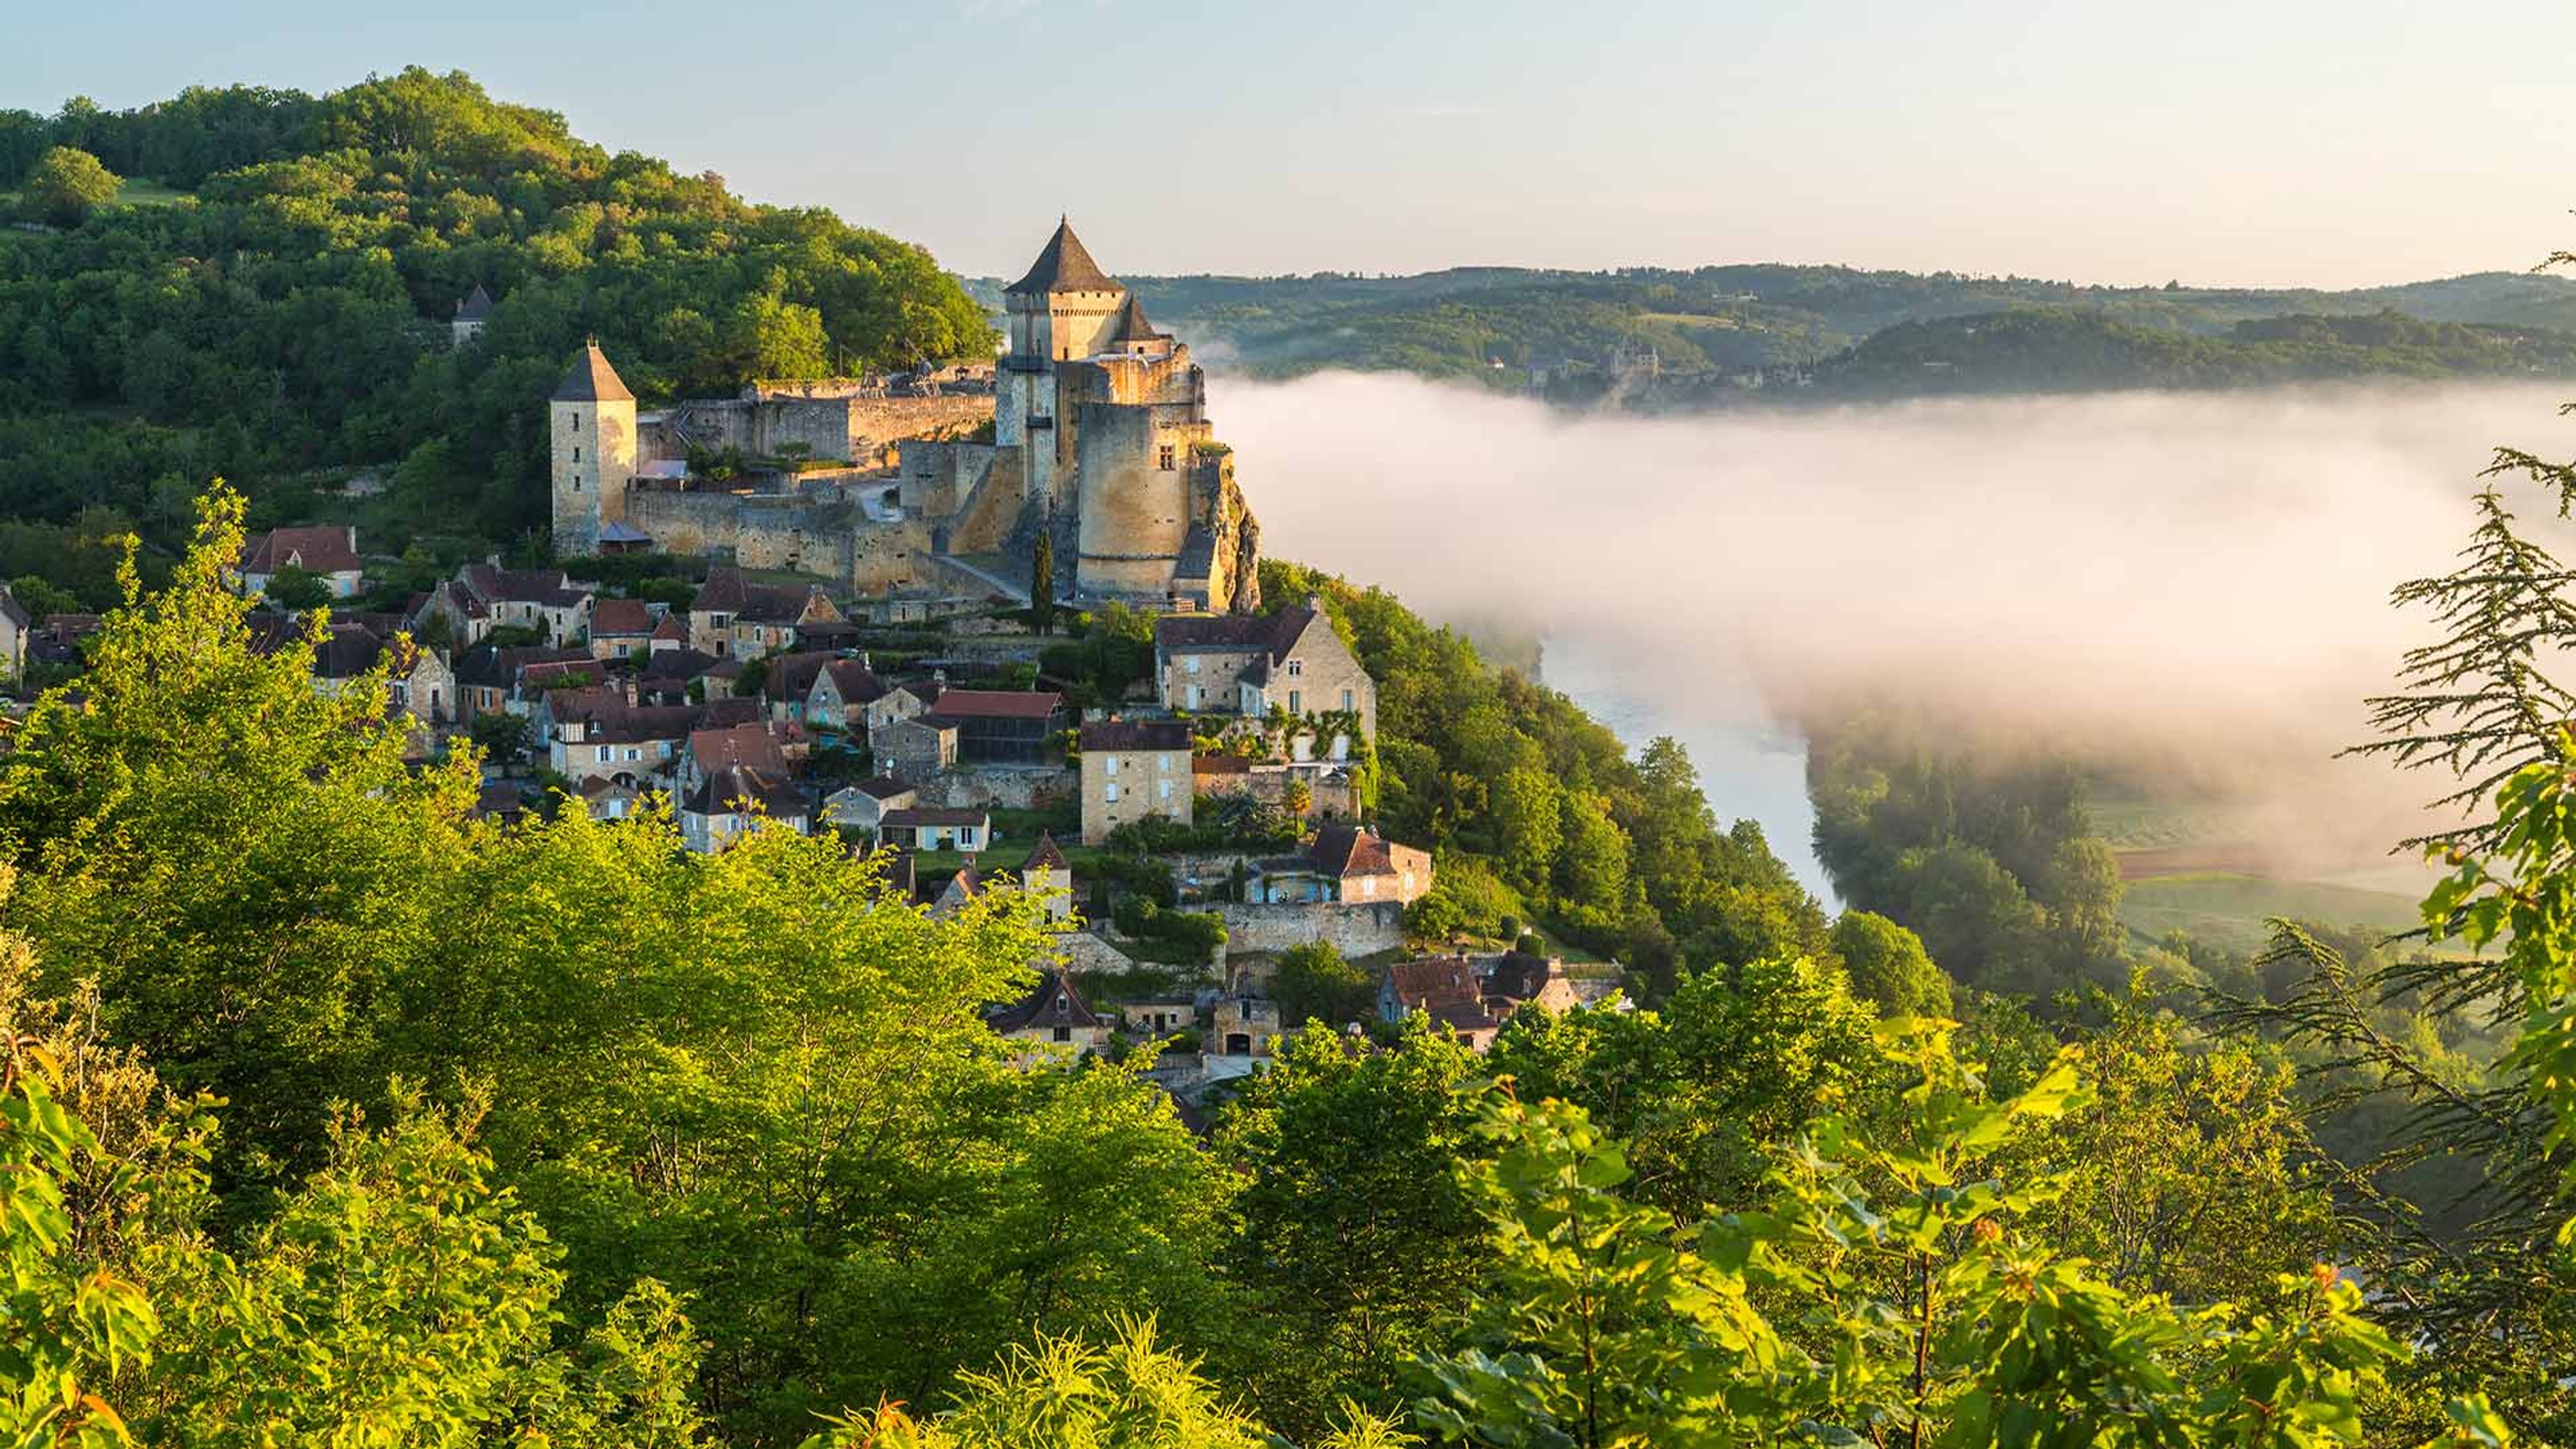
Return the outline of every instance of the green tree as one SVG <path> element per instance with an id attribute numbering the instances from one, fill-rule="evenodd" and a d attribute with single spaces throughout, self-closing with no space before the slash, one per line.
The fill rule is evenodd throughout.
<path id="1" fill-rule="evenodd" d="M 96 209 L 114 200 L 121 189 L 120 179 L 106 168 L 94 154 L 60 144 L 44 152 L 29 169 L 20 187 L 23 203 L 36 219 L 62 226 L 78 226 Z"/>
<path id="2" fill-rule="evenodd" d="M 2194 1311 L 2123 1291 L 2036 1242 L 2026 1220 L 2057 1191 L 2048 1176 L 1996 1181 L 1983 1164 L 2085 1099 L 2071 1058 L 2018 1097 L 1994 1102 L 1938 1031 L 1891 1036 L 1890 1059 L 1910 1080 L 1899 1115 L 1876 1132 L 1845 1116 L 1821 1116 L 1780 1160 L 1763 1210 L 1717 1218 L 1685 1237 L 1667 1214 L 1619 1195 L 1632 1174 L 1620 1146 L 1576 1107 L 1492 1094 L 1481 1125 L 1496 1154 L 1461 1170 L 1489 1218 L 1496 1279 L 1476 1300 L 1465 1345 L 1427 1360 L 1436 1389 L 1417 1404 L 1418 1420 L 1455 1443 L 1716 1446 L 1753 1442 L 2007 1444 L 2332 1444 L 2361 1442 L 2360 1402 L 2404 1350 L 2360 1315 L 2360 1294 L 2325 1268 L 2278 1279 L 2257 1308 L 2225 1304 Z"/>
<path id="3" fill-rule="evenodd" d="M 1857 909 L 1844 912 L 1832 934 L 1832 952 L 1841 962 L 1854 995 L 1874 1003 L 1884 1016 L 1946 1016 L 1951 1010 L 1952 984 L 1926 953 L 1918 936 L 1884 917 Z"/>
<path id="4" fill-rule="evenodd" d="M 1374 999 L 1375 981 L 1369 974 L 1345 959 L 1339 949 L 1326 940 L 1298 944 L 1282 953 L 1269 989 L 1284 1024 L 1299 1024 L 1312 1020 L 1334 1027 L 1360 1018 L 1368 1012 Z"/>
<path id="5" fill-rule="evenodd" d="M 1390 1409 L 1411 1356 L 1442 1343 L 1442 1321 L 1479 1272 L 1475 1212 L 1449 1169 L 1468 1147 L 1471 1106 L 1456 1090 L 1476 1068 L 1472 1055 L 1417 1017 L 1389 1050 L 1355 1054 L 1330 1032 L 1307 1032 L 1285 1039 L 1273 1063 L 1219 1119 L 1211 1149 L 1243 1178 L 1226 1265 L 1256 1313 L 1235 1356 L 1254 1398 L 1280 1427 L 1296 1434 L 1321 1428 L 1345 1398 Z"/>
<path id="6" fill-rule="evenodd" d="M 329 580 L 292 564 L 281 567 L 269 580 L 261 592 L 267 602 L 280 608 L 298 612 L 320 607 L 331 602 L 332 596 Z"/>

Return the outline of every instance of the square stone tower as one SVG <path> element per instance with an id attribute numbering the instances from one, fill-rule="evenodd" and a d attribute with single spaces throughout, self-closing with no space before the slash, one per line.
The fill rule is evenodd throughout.
<path id="1" fill-rule="evenodd" d="M 551 397 L 549 412 L 553 542 L 558 557 L 596 554 L 603 525 L 624 520 L 627 492 L 636 470 L 637 412 L 636 400 L 593 340 Z"/>
<path id="2" fill-rule="evenodd" d="M 1062 362 L 1089 357 L 1104 348 L 1127 297 L 1124 287 L 1100 268 L 1062 218 L 1058 228 L 1027 273 L 1005 291 L 1010 347 L 997 369 L 995 445 L 1027 448 L 1026 487 L 1030 495 L 1054 500 L 1058 489 L 1055 368 Z"/>

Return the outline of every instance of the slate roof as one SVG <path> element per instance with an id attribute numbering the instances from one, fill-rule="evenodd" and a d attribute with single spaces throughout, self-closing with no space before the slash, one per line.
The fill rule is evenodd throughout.
<path id="1" fill-rule="evenodd" d="M 33 619 L 5 582 L 0 582 L 0 618 L 5 618 L 21 630 L 32 627 Z"/>
<path id="2" fill-rule="evenodd" d="M 1272 661 L 1284 660 L 1317 614 L 1315 610 L 1299 605 L 1268 616 L 1197 614 L 1164 615 L 1155 622 L 1156 645 L 1167 652 L 1245 652 L 1262 649 Z"/>
<path id="3" fill-rule="evenodd" d="M 1078 737 L 1080 749 L 1086 752 L 1157 751 L 1189 751 L 1194 740 L 1187 724 L 1171 721 L 1107 721 L 1083 726 Z"/>
<path id="4" fill-rule="evenodd" d="M 571 402 L 634 401 L 634 395 L 621 380 L 594 340 L 586 346 L 583 356 L 576 361 L 550 400 Z"/>
<path id="5" fill-rule="evenodd" d="M 1039 841 L 1020 867 L 1023 876 L 1031 872 L 1040 870 L 1063 871 L 1069 872 L 1069 865 L 1049 832 L 1042 831 Z"/>
<path id="6" fill-rule="evenodd" d="M 1120 343 L 1164 340 L 1167 335 L 1156 331 L 1148 320 L 1140 300 L 1130 291 L 1114 325 L 1111 341 Z"/>
<path id="7" fill-rule="evenodd" d="M 1106 1024 L 1085 1002 L 1067 974 L 1052 969 L 1044 973 L 1036 987 L 1022 1000 L 997 1010 L 988 1017 L 988 1023 L 998 1033 L 1006 1035 L 1025 1030 L 1049 1030 L 1055 1027 L 1097 1028 Z"/>
<path id="8" fill-rule="evenodd" d="M 801 794 L 780 772 L 736 764 L 709 772 L 697 789 L 689 793 L 681 808 L 700 815 L 747 813 L 747 807 L 755 805 L 772 818 L 781 819 L 805 815 L 805 804 Z"/>
<path id="9" fill-rule="evenodd" d="M 494 308 L 494 300 L 482 284 L 477 282 L 467 297 L 457 304 L 454 317 L 460 321 L 480 321 L 486 319 Z"/>
<path id="10" fill-rule="evenodd" d="M 692 614 L 715 611 L 729 612 L 744 620 L 761 623 L 795 623 L 820 589 L 814 585 L 768 585 L 751 582 L 739 568 L 721 567 L 712 569 L 688 608 Z"/>
<path id="11" fill-rule="evenodd" d="M 763 692 L 774 699 L 801 699 L 810 692 L 815 679 L 834 657 L 818 650 L 777 655 L 771 659 L 763 683 Z"/>
<path id="12" fill-rule="evenodd" d="M 1551 963 L 1545 957 L 1513 949 L 1498 959 L 1489 972 L 1484 989 L 1485 995 L 1525 1002 L 1538 997 L 1548 984 L 1552 974 Z"/>
<path id="13" fill-rule="evenodd" d="M 354 529 L 344 525 L 279 528 L 246 541 L 241 558 L 241 570 L 248 574 L 272 575 L 289 564 L 315 574 L 363 570 L 363 564 L 354 547 Z"/>
<path id="14" fill-rule="evenodd" d="M 1096 263 L 1071 230 L 1068 219 L 1060 218 L 1060 225 L 1025 275 L 1005 290 L 1011 294 L 1031 295 L 1069 292 L 1122 290 L 1121 285 L 1105 273 Z"/>
<path id="15" fill-rule="evenodd" d="M 889 776 L 874 776 L 856 783 L 852 788 L 876 800 L 883 801 L 914 794 L 918 788 Z"/>
<path id="16" fill-rule="evenodd" d="M 844 704 L 871 703 L 888 693 L 888 687 L 866 664 L 858 660 L 840 659 L 825 665 L 823 672 L 831 677 Z"/>
<path id="17" fill-rule="evenodd" d="M 909 829 L 970 826 L 985 826 L 989 821 L 989 812 L 979 809 L 922 807 L 897 809 L 886 812 L 880 819 L 881 827 L 889 829 L 905 828 Z"/>

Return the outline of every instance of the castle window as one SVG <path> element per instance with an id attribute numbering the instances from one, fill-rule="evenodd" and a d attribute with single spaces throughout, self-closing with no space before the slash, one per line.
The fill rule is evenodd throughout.
<path id="1" fill-rule="evenodd" d="M 581 455 L 579 446 L 575 445 L 572 450 L 572 460 L 576 462 L 580 461 Z"/>
<path id="2" fill-rule="evenodd" d="M 1159 469 L 1165 471 L 1173 471 L 1176 467 L 1176 448 L 1171 445 L 1164 445 L 1159 450 Z"/>

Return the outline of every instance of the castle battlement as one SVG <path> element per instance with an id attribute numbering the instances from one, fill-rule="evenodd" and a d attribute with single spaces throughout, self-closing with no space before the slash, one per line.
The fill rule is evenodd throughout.
<path id="1" fill-rule="evenodd" d="M 1206 414 L 1205 374 L 1179 342 L 1153 328 L 1137 298 L 1100 268 L 1063 222 L 1026 275 L 1005 292 L 1010 348 L 993 368 L 933 368 L 905 378 L 754 382 L 737 397 L 678 401 L 643 415 L 594 344 L 554 398 L 556 548 L 568 554 L 615 546 L 727 555 L 742 566 L 792 568 L 834 576 L 860 594 L 887 594 L 930 581 L 934 556 L 999 553 L 1026 561 L 1039 537 L 1051 535 L 1073 597 L 1222 612 L 1257 607 L 1258 529 Z M 684 484 L 687 459 L 728 452 L 751 463 L 832 460 L 828 487 L 787 481 L 783 491 L 711 489 Z M 623 451 L 600 457 L 599 429 L 616 433 Z M 991 441 L 958 441 L 989 417 Z"/>

